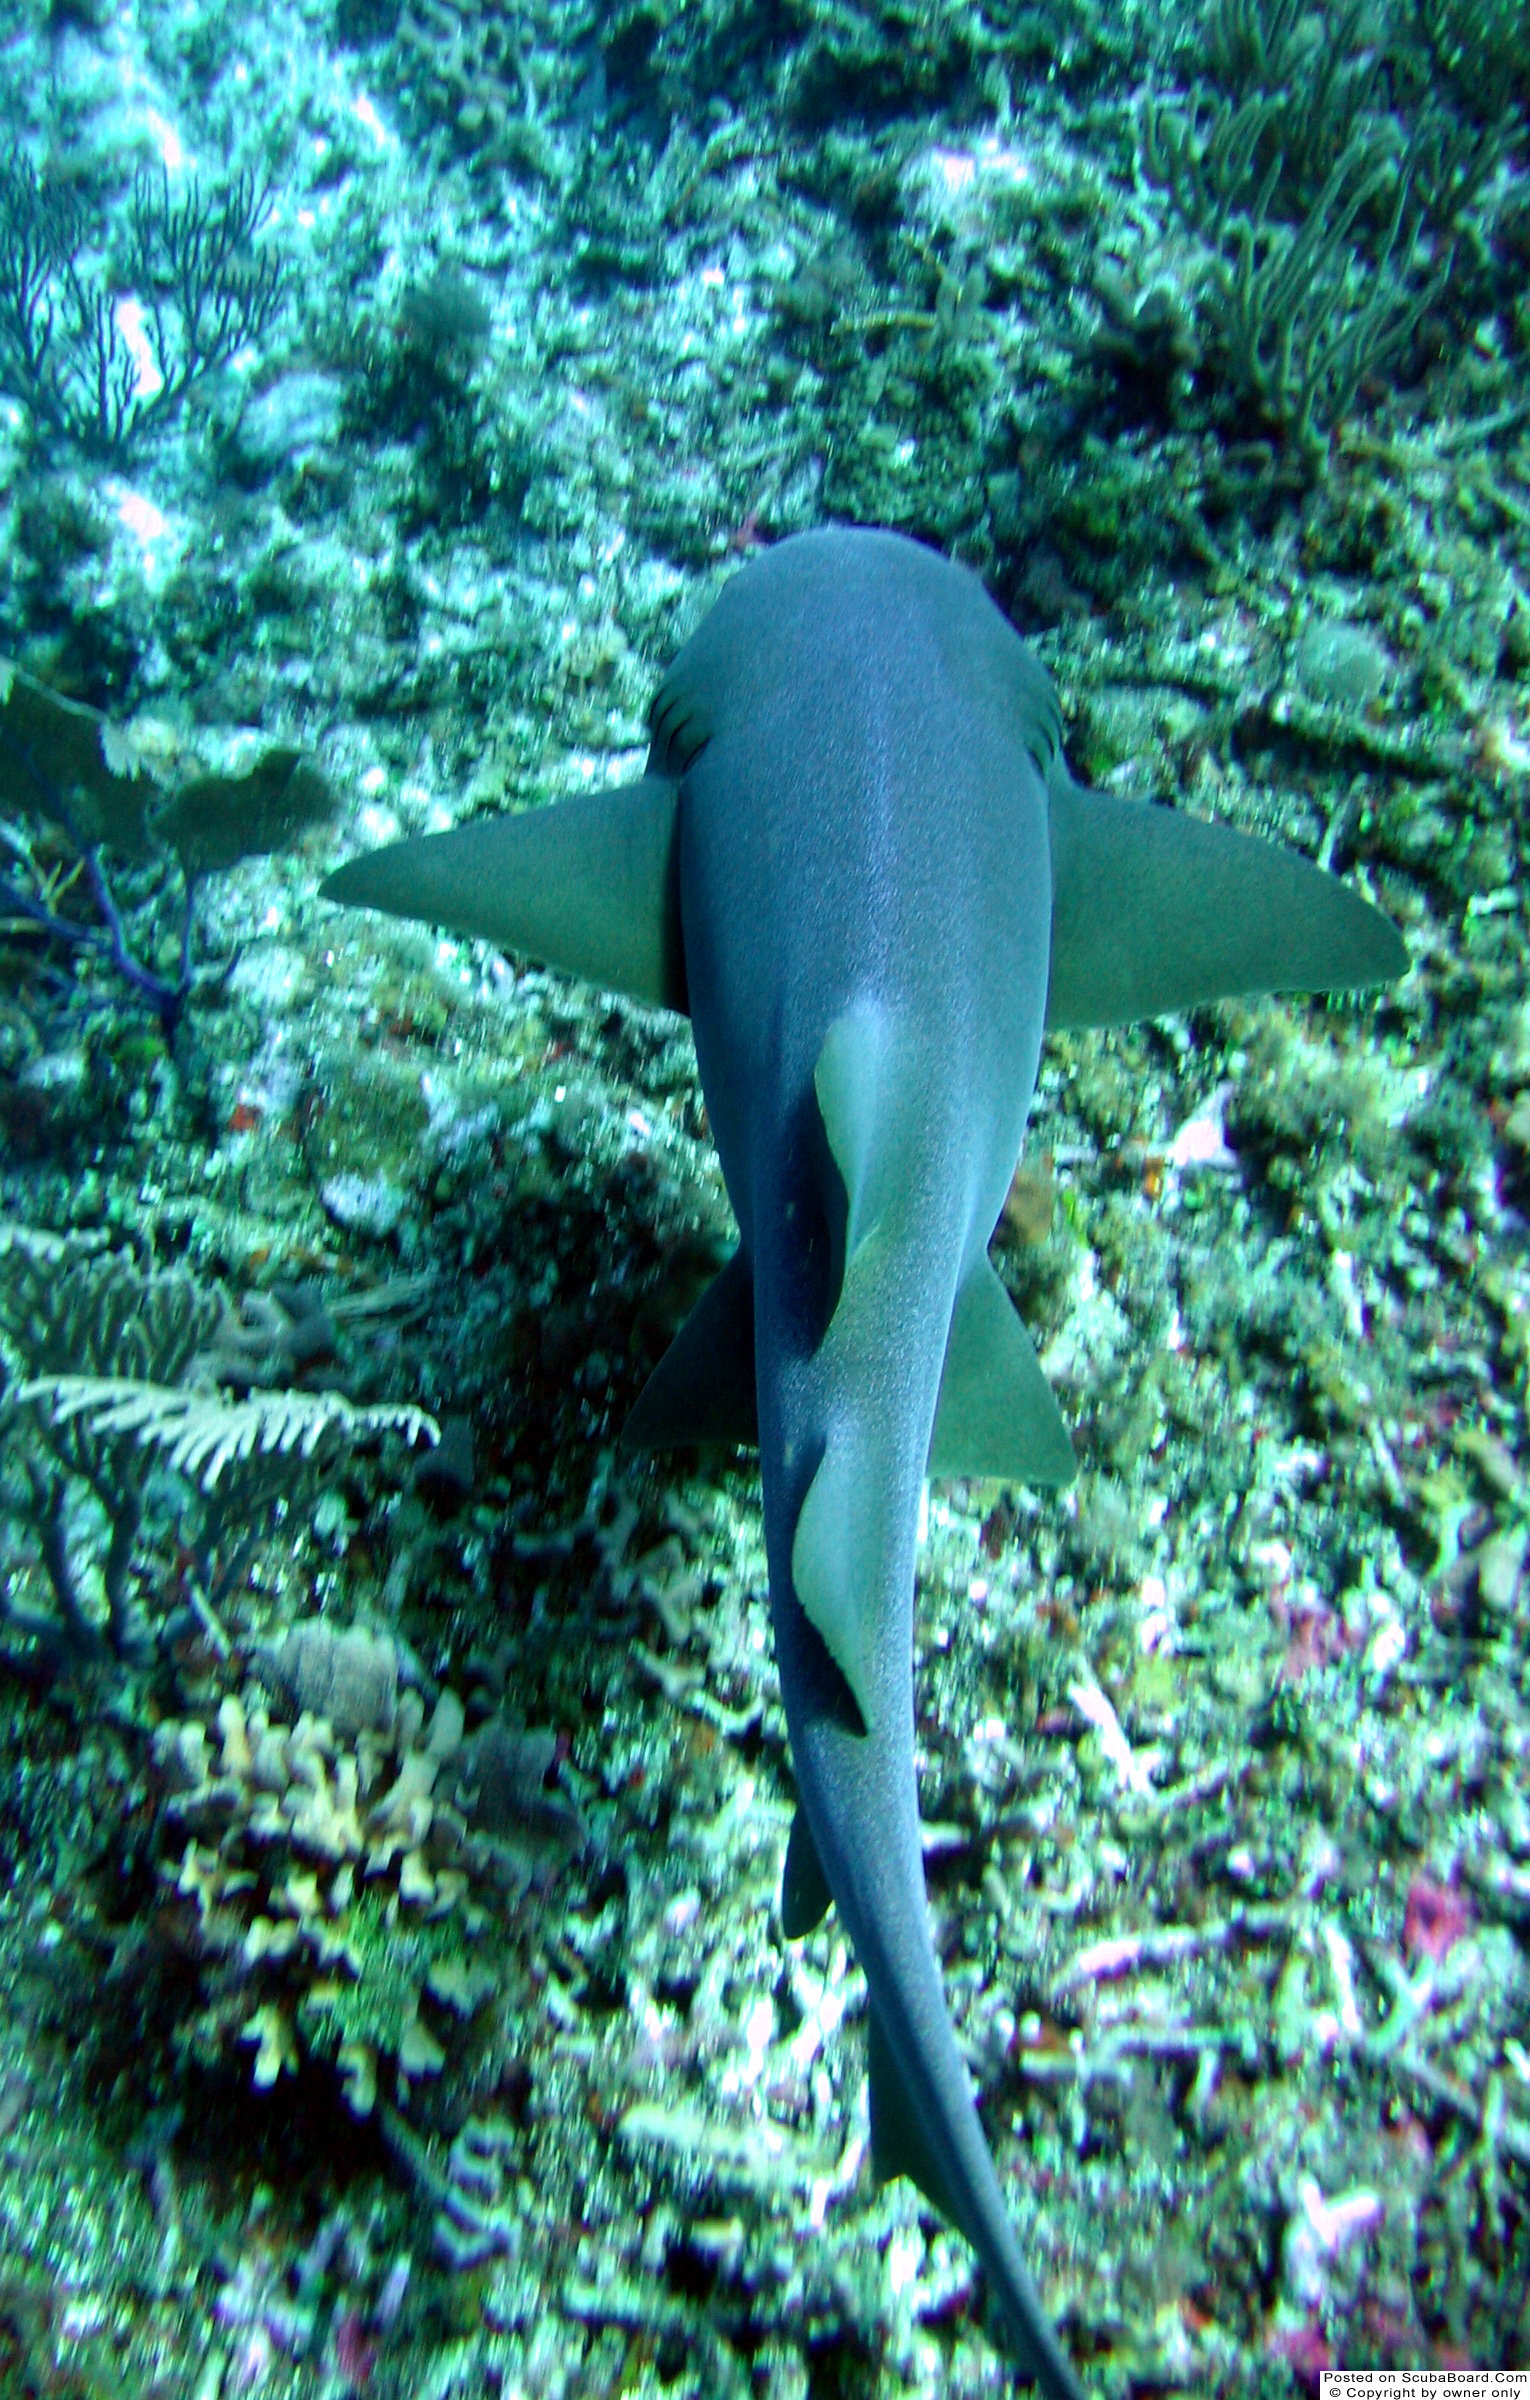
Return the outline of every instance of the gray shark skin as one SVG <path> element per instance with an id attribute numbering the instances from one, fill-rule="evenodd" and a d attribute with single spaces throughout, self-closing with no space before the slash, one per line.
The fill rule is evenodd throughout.
<path id="1" fill-rule="evenodd" d="M 717 1438 L 759 1442 L 774 1640 L 801 1802 L 782 1883 L 783 1928 L 795 1937 L 837 1905 L 868 1983 L 873 2152 L 880 2173 L 909 2172 L 976 2249 L 1023 2373 L 1051 2400 L 1079 2400 L 1083 2389 L 1023 2265 L 948 2018 L 927 1915 L 914 1765 L 913 1614 L 921 1487 L 927 1472 L 1066 1482 L 1073 1452 L 1022 1327 L 986 1255 L 1017 1162 L 1046 1026 L 1116 1022 L 1256 989 L 1353 989 L 1401 974 L 1407 955 L 1393 926 L 1345 885 L 1274 845 L 1159 808 L 1081 791 L 1067 776 L 1050 679 L 971 573 L 900 535 L 831 528 L 782 541 L 731 580 L 660 686 L 646 776 L 625 790 L 404 843 L 347 864 L 324 885 L 328 897 L 440 923 L 691 1015 L 703 1093 L 741 1235 L 737 1255 L 698 1305 L 638 1401 L 627 1438 L 651 1447 Z"/>

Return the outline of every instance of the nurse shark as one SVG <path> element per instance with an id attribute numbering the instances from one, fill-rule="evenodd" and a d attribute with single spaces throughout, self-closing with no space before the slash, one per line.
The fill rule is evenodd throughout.
<path id="1" fill-rule="evenodd" d="M 738 1250 L 690 1315 L 637 1401 L 625 1438 L 650 1448 L 722 1439 L 759 1445 L 774 1643 L 800 1798 L 782 1881 L 782 1925 L 796 1938 L 836 1905 L 867 1980 L 872 2151 L 880 2174 L 908 2173 L 977 2251 L 1023 2373 L 1051 2400 L 1080 2400 L 1082 2387 L 1024 2266 L 949 2020 L 928 1923 L 914 1766 L 913 1617 L 921 1486 L 933 1474 L 1059 1485 L 1073 1474 L 1073 1450 L 1022 1324 L 986 1254 L 1020 1151 L 1045 1031 L 1156 1016 L 1236 993 L 1363 988 L 1400 975 L 1407 953 L 1391 922 L 1339 880 L 1274 844 L 1161 806 L 1085 791 L 1069 777 L 1050 677 L 968 569 L 889 531 L 831 527 L 782 540 L 730 580 L 657 691 L 646 772 L 628 787 L 389 846 L 344 865 L 323 887 L 328 898 L 442 925 L 691 1018 L 702 1090 L 739 1231 Z"/>

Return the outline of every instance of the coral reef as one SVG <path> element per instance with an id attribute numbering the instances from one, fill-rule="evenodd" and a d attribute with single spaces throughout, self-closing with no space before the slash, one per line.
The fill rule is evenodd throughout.
<path id="1" fill-rule="evenodd" d="M 553 151 L 541 121 L 548 99 L 541 86 L 563 81 L 556 45 L 541 25 L 535 47 L 527 37 L 528 10 L 496 0 L 466 6 L 463 0 L 406 0 L 398 16 L 395 38 L 406 70 L 433 109 L 450 124 L 457 138 L 480 164 L 505 164 L 542 177 L 552 174 Z"/>
<path id="2" fill-rule="evenodd" d="M 1362 380 L 1394 364 L 1446 287 L 1452 259 L 1450 237 L 1496 163 L 1498 144 L 1421 103 L 1401 131 L 1387 104 L 1386 53 L 1360 0 L 1327 13 L 1321 28 L 1291 0 L 1212 0 L 1203 48 L 1212 81 L 1194 85 L 1186 111 L 1148 99 L 1141 118 L 1142 163 L 1147 179 L 1165 190 L 1201 248 L 1190 274 L 1227 406 L 1276 428 L 1297 452 L 1312 453 L 1351 404 Z"/>
<path id="3" fill-rule="evenodd" d="M 67 953 L 99 953 L 155 1011 L 168 1035 L 173 1034 L 193 987 L 194 912 L 198 879 L 290 842 L 331 813 L 334 798 L 314 766 L 294 750 L 269 746 L 251 763 L 220 772 L 197 771 L 197 760 L 183 756 L 169 728 L 150 721 L 120 728 L 91 707 L 60 695 L 0 657 L 0 835 L 12 863 L 0 882 L 0 903 L 14 926 Z M 107 866 L 107 853 L 128 861 L 170 857 L 178 870 L 181 897 L 175 971 L 168 976 L 136 947 Z M 63 831 L 77 855 L 72 866 L 45 857 L 16 817 Z M 80 914 L 73 890 L 83 869 L 95 916 Z"/>
<path id="4" fill-rule="evenodd" d="M 1523 12 L 1507 0 L 174 9 L 25 0 L 0 49 L 8 145 L 84 213 L 83 275 L 122 301 L 141 168 L 145 200 L 244 180 L 276 201 L 248 260 L 279 256 L 289 281 L 252 355 L 147 414 L 123 454 L 47 430 L 0 335 L 0 2370 L 43 2388 L 301 2397 L 483 2387 L 530 2400 L 977 2400 L 998 2373 L 968 2255 L 865 2159 L 863 1994 L 834 1923 L 786 1944 L 774 1912 L 793 1801 L 765 1604 L 757 1493 L 747 1459 L 618 1466 L 614 1445 L 641 1381 L 732 1242 L 685 1025 L 583 993 L 483 948 L 321 909 L 322 813 L 272 847 L 239 832 L 283 803 L 265 752 L 302 760 L 348 812 L 335 849 L 621 781 L 641 763 L 647 702 L 718 582 L 755 545 L 831 515 L 900 525 L 982 572 L 1055 672 L 1080 777 L 1290 840 L 1358 881 L 1404 926 L 1415 969 L 1384 1006 L 1234 1007 L 1046 1051 L 997 1256 L 1076 1432 L 1078 1491 L 935 1487 L 921 1556 L 916 1695 L 927 1881 L 959 2034 L 1047 2302 L 1099 2391 L 1296 2389 L 1324 2360 L 1347 2368 L 1509 2365 L 1530 2354 L 1530 1004 L 1523 858 L 1530 781 L 1530 358 Z M 351 1441 L 341 1409 L 312 1457 L 262 1449 L 263 1395 L 426 1407 L 442 1442 Z M 159 1440 L 16 1397 L 28 1377 L 123 1377 L 174 1397 Z M 193 987 L 168 1042 L 113 947 L 88 853 L 101 852 L 126 960 L 178 986 L 185 899 L 178 851 L 203 833 Z M 203 1405 L 258 1444 L 210 1488 L 169 1463 Z M 433 1768 L 429 1826 L 368 1824 L 461 1706 L 451 1758 Z M 1189 143 L 1183 206 L 1144 172 L 1144 98 Z M 1288 264 L 1339 161 L 1345 173 L 1300 255 L 1338 310 L 1331 336 Z M 426 1977 L 484 1968 L 495 1988 L 462 2014 Z M 1230 315 L 1247 219 L 1255 291 Z M 183 783 L 231 779 L 162 825 Z"/>

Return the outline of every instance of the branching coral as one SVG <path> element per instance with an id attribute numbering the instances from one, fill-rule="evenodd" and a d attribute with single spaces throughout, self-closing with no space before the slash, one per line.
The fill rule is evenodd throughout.
<path id="1" fill-rule="evenodd" d="M 435 1436 L 434 1420 L 413 1405 L 355 1407 L 340 1394 L 253 1390 L 238 1400 L 121 1377 L 51 1375 L 28 1379 L 17 1391 L 19 1403 L 43 1403 L 50 1432 L 61 1434 L 78 1425 L 98 1439 L 128 1433 L 140 1446 L 161 1452 L 167 1463 L 210 1494 L 229 1467 L 276 1455 L 312 1462 L 322 1449 L 330 1458 L 367 1436 L 395 1430 L 411 1441 Z"/>
<path id="2" fill-rule="evenodd" d="M 1393 181 L 1389 166 L 1367 164 L 1367 146 L 1340 155 L 1301 226 L 1287 232 L 1256 210 L 1237 214 L 1232 226 L 1232 254 L 1219 268 L 1223 331 L 1245 393 L 1299 452 L 1312 448 L 1316 435 L 1346 413 L 1364 376 L 1378 373 L 1400 355 L 1443 279 L 1443 267 L 1412 287 L 1391 277 L 1408 247 L 1406 183 L 1399 183 L 1375 264 L 1363 264 L 1350 245 L 1355 224 Z"/>
<path id="3" fill-rule="evenodd" d="M 1279 430 L 1297 452 L 1305 451 L 1349 406 L 1362 378 L 1396 359 L 1440 286 L 1446 267 L 1436 264 L 1420 279 L 1405 274 L 1415 238 L 1408 185 L 1363 135 L 1342 150 L 1299 224 L 1284 223 L 1273 209 L 1281 162 L 1274 160 L 1254 183 L 1258 148 L 1274 119 L 1255 105 L 1198 124 L 1148 105 L 1141 134 L 1148 178 L 1164 186 L 1207 245 L 1203 264 L 1211 339 L 1234 403 Z M 1353 240 L 1356 227 L 1391 192 L 1391 202 L 1376 260 L 1364 262 Z"/>
<path id="4" fill-rule="evenodd" d="M 1466 114 L 1482 125 L 1498 125 L 1510 113 L 1517 113 L 1522 123 L 1530 102 L 1530 47 L 1526 41 L 1523 14 L 1517 0 L 1412 0 L 1409 12 L 1414 32 L 1431 72 L 1448 88 Z"/>
<path id="5" fill-rule="evenodd" d="M 148 422 L 169 415 L 196 381 L 268 330 L 282 302 L 288 277 L 284 261 L 255 247 L 270 214 L 269 194 L 252 173 L 206 195 L 195 186 L 179 201 L 172 199 L 168 175 L 141 174 L 134 186 L 125 253 L 112 269 L 93 275 L 83 263 L 97 238 L 75 193 L 37 173 L 15 146 L 0 161 L 0 363 L 45 436 L 66 438 L 102 456 L 120 456 Z M 151 331 L 157 384 L 149 385 L 119 322 L 119 297 L 136 297 Z"/>
<path id="6" fill-rule="evenodd" d="M 61 1235 L 12 1223 L 0 1226 L 0 1342 L 37 1374 L 70 1372 L 129 1375 L 170 1383 L 178 1380 L 216 1329 L 224 1307 L 221 1295 L 204 1287 L 185 1268 L 145 1269 L 128 1250 L 109 1248 L 103 1236 L 76 1233 Z"/>
<path id="7" fill-rule="evenodd" d="M 1497 154 L 1495 144 L 1421 92 L 1404 120 L 1391 103 L 1407 75 L 1357 0 L 1315 19 L 1294 0 L 1213 0 L 1203 31 L 1211 82 L 1196 82 L 1182 108 L 1147 100 L 1139 129 L 1146 178 L 1167 192 L 1197 248 L 1192 271 L 1208 354 L 1232 409 L 1275 429 L 1297 455 L 1314 456 L 1325 433 L 1350 405 L 1363 379 L 1395 364 L 1447 284 L 1456 229 Z"/>
<path id="8" fill-rule="evenodd" d="M 1277 213 L 1293 220 L 1310 208 L 1343 155 L 1375 134 L 1373 108 L 1380 65 L 1367 0 L 1345 0 L 1318 19 L 1302 0 L 1218 0 L 1205 21 L 1205 54 L 1214 86 L 1222 98 L 1227 140 L 1221 165 L 1228 198 L 1251 166 L 1258 177 L 1273 166 L 1278 179 Z"/>
<path id="9" fill-rule="evenodd" d="M 379 2129 L 390 2153 L 413 2185 L 434 2208 L 433 2247 L 438 2258 L 455 2271 L 471 2271 L 498 2255 L 513 2255 L 518 2246 L 523 2215 L 515 2188 L 506 2189 L 521 2146 L 515 2133 L 501 2119 L 469 2117 L 452 2141 L 444 2163 L 395 2108 L 380 2100 L 377 2110 Z"/>
<path id="10" fill-rule="evenodd" d="M 161 1724 L 153 1748 L 166 1785 L 162 1874 L 174 1944 L 198 1963 L 200 2004 L 180 2038 L 208 2061 L 236 2042 L 252 2048 L 254 2082 L 266 2086 L 295 2066 L 303 2049 L 334 2062 L 354 2111 L 370 2114 L 388 2061 L 401 2106 L 414 2082 L 441 2072 L 453 2023 L 471 2018 L 498 1989 L 501 1946 L 485 1938 L 510 1897 L 556 1871 L 583 1839 L 577 1810 L 537 1781 L 520 1814 L 521 1872 L 506 1878 L 507 1837 L 472 1777 L 473 1755 L 488 1729 L 465 1742 L 463 1704 L 448 1690 L 429 1714 L 417 1689 L 398 1690 L 400 1660 L 390 1638 L 310 1618 L 262 1655 L 258 1680 L 207 1695 L 198 1714 Z M 549 1760 L 543 1740 L 495 1722 L 494 1746 L 524 1746 L 541 1767 Z M 332 1716 L 301 1704 L 313 1695 L 328 1701 Z M 259 1684 L 281 1691 L 275 1711 Z"/>
<path id="11" fill-rule="evenodd" d="M 82 1420 L 73 1420 L 40 1437 L 35 1414 L 23 1405 L 13 1382 L 0 1398 L 0 1476 L 15 1519 L 33 1528 L 54 1608 L 39 1607 L 11 1591 L 5 1623 L 28 1647 L 7 1660 L 33 1674 L 48 1674 L 106 1655 L 141 1661 L 150 1646 L 149 1632 L 133 1597 L 131 1577 L 142 1526 L 148 1453 L 119 1443 Z M 131 1257 L 84 1237 L 59 1237 L 17 1226 L 0 1227 L 0 1348 L 26 1369 L 52 1370 L 63 1365 L 177 1376 L 215 1329 L 222 1305 L 182 1269 L 142 1271 Z M 81 1510 L 82 1492 L 91 1495 L 94 1511 Z"/>
<path id="12" fill-rule="evenodd" d="M 460 0 L 407 0 L 399 15 L 398 41 L 436 111 L 447 118 L 465 146 L 486 162 L 499 161 L 544 175 L 551 171 L 552 151 L 543 124 L 537 77 L 533 73 L 520 13 L 490 0 L 467 6 Z M 556 42 L 549 44 L 548 58 L 558 59 Z"/>

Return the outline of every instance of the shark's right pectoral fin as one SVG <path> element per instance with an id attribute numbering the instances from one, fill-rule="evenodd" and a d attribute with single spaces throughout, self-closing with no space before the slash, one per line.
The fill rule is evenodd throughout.
<path id="1" fill-rule="evenodd" d="M 628 786 L 515 813 L 480 818 L 450 832 L 400 842 L 353 859 L 325 880 L 320 895 L 341 904 L 374 908 L 474 936 L 639 1000 L 686 1012 L 688 1005 L 679 908 L 677 784 L 650 774 Z"/>
<path id="2" fill-rule="evenodd" d="M 712 1443 L 758 1446 L 758 1427 L 755 1367 L 753 1279 L 748 1259 L 740 1249 L 712 1282 L 649 1377 L 623 1429 L 622 1441 L 631 1447 L 654 1450 Z"/>
<path id="3" fill-rule="evenodd" d="M 1046 1016 L 1047 1028 L 1114 1024 L 1175 1012 L 1212 1000 L 1260 991 L 1333 991 L 1374 985 L 1400 976 L 1409 964 L 1405 945 L 1390 920 L 1342 881 L 1275 843 L 1162 806 L 1074 786 L 1059 762 L 1049 776 L 1053 910 L 1051 966 Z"/>
<path id="4" fill-rule="evenodd" d="M 992 1264 L 985 1257 L 970 1271 L 958 1295 L 952 1319 L 929 1458 L 930 1475 L 984 1477 L 1043 1485 L 1066 1484 L 1076 1473 L 1074 1450 L 1026 1331 Z"/>

